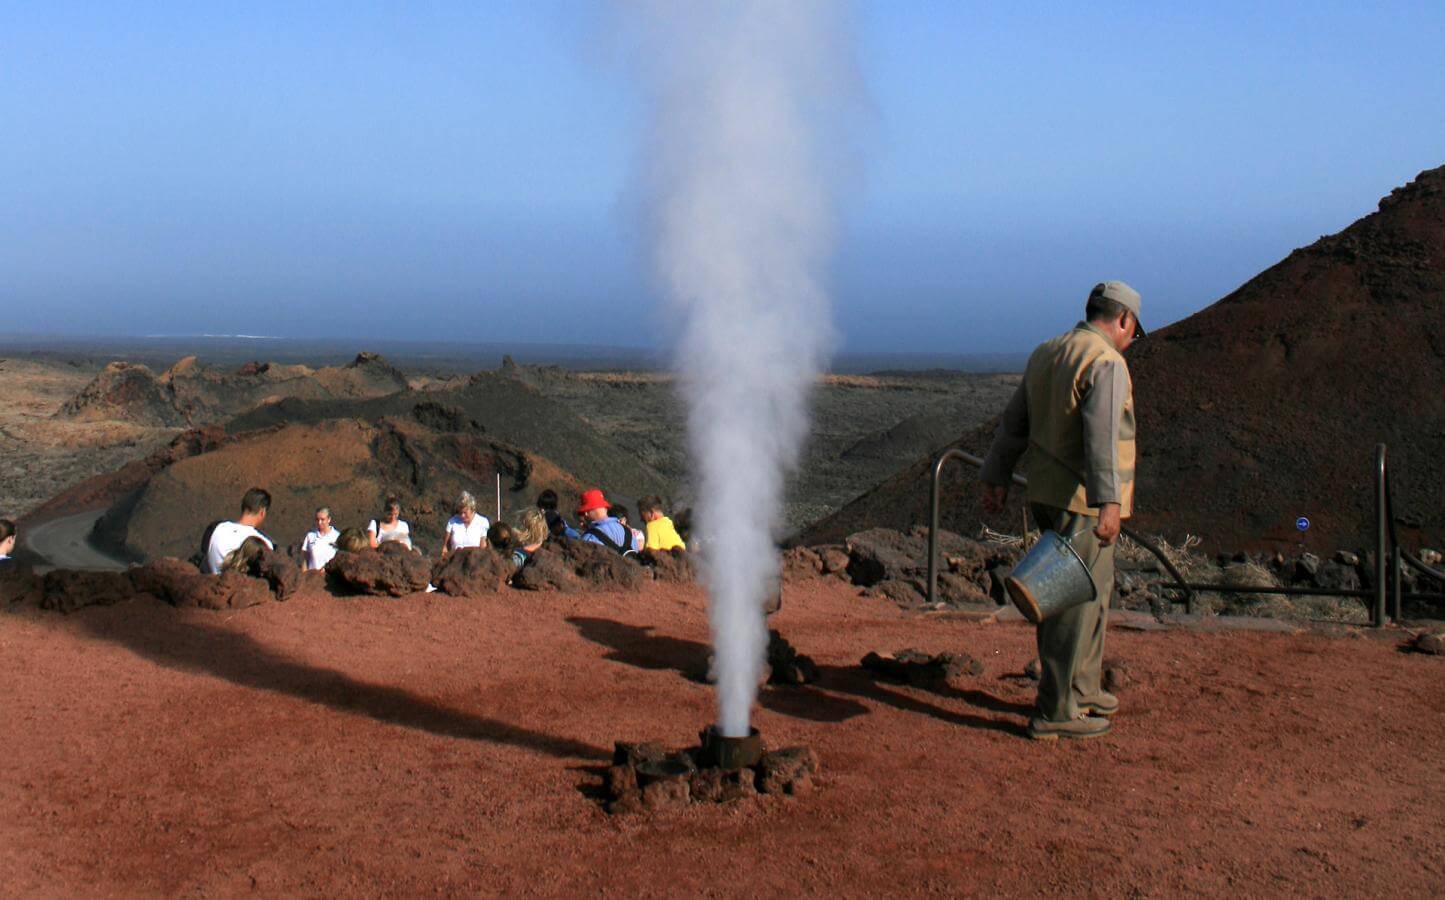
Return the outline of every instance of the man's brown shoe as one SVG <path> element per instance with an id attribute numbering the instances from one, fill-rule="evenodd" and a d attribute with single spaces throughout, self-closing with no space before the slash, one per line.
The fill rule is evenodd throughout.
<path id="1" fill-rule="evenodd" d="M 1120 706 L 1117 696 L 1102 690 L 1098 695 L 1087 699 L 1080 699 L 1077 703 L 1077 707 L 1081 712 L 1096 716 L 1110 717 L 1118 712 Z"/>
<path id="2" fill-rule="evenodd" d="M 1108 719 L 1082 714 L 1072 720 L 1057 722 L 1035 717 L 1031 719 L 1028 728 L 1028 736 L 1034 740 L 1049 741 L 1063 738 L 1072 739 L 1084 739 L 1102 736 L 1108 733 L 1112 726 Z"/>

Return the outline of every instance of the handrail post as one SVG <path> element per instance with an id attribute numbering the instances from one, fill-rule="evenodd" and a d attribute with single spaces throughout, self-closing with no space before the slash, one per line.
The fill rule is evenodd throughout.
<path id="1" fill-rule="evenodd" d="M 936 592 L 938 561 L 938 542 L 937 538 L 940 522 L 941 492 L 940 476 L 946 462 L 955 455 L 962 456 L 962 451 L 955 448 L 950 448 L 941 453 L 932 466 L 930 500 L 930 522 L 928 538 L 927 593 L 927 601 L 930 606 L 936 602 Z"/>
<path id="2" fill-rule="evenodd" d="M 1386 489 L 1386 444 L 1377 444 L 1375 474 L 1376 518 L 1375 579 L 1375 600 L 1371 616 L 1371 624 L 1375 627 L 1383 627 L 1386 622 L 1386 605 L 1389 558 Z"/>

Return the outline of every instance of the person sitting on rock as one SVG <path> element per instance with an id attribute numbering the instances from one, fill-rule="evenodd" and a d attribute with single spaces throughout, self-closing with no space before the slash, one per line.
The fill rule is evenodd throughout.
<path id="1" fill-rule="evenodd" d="M 577 515 L 585 525 L 581 537 L 582 541 L 599 544 L 624 555 L 632 554 L 640 550 L 642 546 L 630 529 L 609 514 L 610 506 L 601 489 L 589 489 L 581 495 Z"/>
<path id="2" fill-rule="evenodd" d="M 475 499 L 469 492 L 463 491 L 457 502 L 457 514 L 447 521 L 446 532 L 441 554 L 444 560 L 450 552 L 470 547 L 486 546 L 486 536 L 491 524 L 487 518 L 477 513 Z"/>
<path id="3" fill-rule="evenodd" d="M 330 508 L 322 506 L 315 511 L 316 528 L 308 533 L 303 540 L 301 552 L 304 562 L 304 568 L 308 570 L 322 570 L 336 552 L 336 547 L 340 532 L 332 526 Z"/>
<path id="4" fill-rule="evenodd" d="M 258 562 L 262 554 L 270 550 L 271 546 L 263 536 L 252 535 L 246 537 L 238 547 L 226 554 L 219 568 L 219 573 L 234 572 L 256 576 L 259 570 Z"/>
<path id="5" fill-rule="evenodd" d="M 508 556 L 515 545 L 515 535 L 512 526 L 504 522 L 498 522 L 491 525 L 487 534 L 487 545 L 501 554 Z"/>
<path id="6" fill-rule="evenodd" d="M 609 509 L 609 515 L 618 520 L 633 536 L 633 544 L 640 549 L 645 543 L 645 535 L 642 530 L 632 527 L 630 523 L 628 509 L 622 504 L 613 504 Z"/>
<path id="7" fill-rule="evenodd" d="M 0 563 L 10 560 L 16 541 L 16 528 L 14 522 L 9 519 L 0 519 Z"/>
<path id="8" fill-rule="evenodd" d="M 539 508 L 522 509 L 516 516 L 513 527 L 514 543 L 511 556 L 511 560 L 514 571 L 518 571 L 527 565 L 533 556 L 549 536 L 549 526 L 543 511 Z"/>
<path id="9" fill-rule="evenodd" d="M 551 489 L 546 489 L 539 494 L 536 503 L 538 509 L 543 512 L 548 529 L 551 537 L 565 537 L 576 539 L 581 535 L 565 519 L 557 510 L 559 502 L 557 492 Z"/>
<path id="10" fill-rule="evenodd" d="M 253 488 L 244 493 L 241 504 L 241 514 L 238 521 L 222 521 L 214 527 L 209 540 L 205 560 L 205 571 L 212 574 L 220 573 L 223 562 L 227 555 L 239 548 L 248 537 L 258 537 L 269 549 L 274 549 L 274 542 L 259 531 L 259 526 L 264 523 L 271 501 L 271 495 L 265 489 Z"/>
<path id="11" fill-rule="evenodd" d="M 412 547 L 408 522 L 400 519 L 401 505 L 398 497 L 390 494 L 385 500 L 383 506 L 383 516 L 380 520 L 372 519 L 368 526 L 371 547 L 377 547 L 383 541 L 398 541 L 408 548 Z"/>
<path id="12" fill-rule="evenodd" d="M 371 549 L 372 545 L 368 533 L 358 528 L 349 528 L 341 532 L 336 543 L 336 550 L 341 552 L 356 553 Z"/>
<path id="13" fill-rule="evenodd" d="M 649 550 L 686 550 L 686 544 L 678 533 L 671 518 L 664 514 L 661 499 L 654 495 L 642 498 L 639 502 L 639 513 L 645 525 L 646 533 L 645 548 Z"/>

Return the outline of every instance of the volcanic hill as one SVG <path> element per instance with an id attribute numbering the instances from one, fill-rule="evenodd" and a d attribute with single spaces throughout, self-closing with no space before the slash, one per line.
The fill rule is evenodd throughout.
<path id="1" fill-rule="evenodd" d="M 1445 539 L 1445 506 L 1440 503 L 1445 475 L 1445 166 L 1427 171 L 1381 200 L 1377 211 L 1289 256 L 1206 309 L 1150 335 L 1129 350 L 1140 432 L 1137 529 L 1171 536 L 1200 535 L 1209 549 L 1311 548 L 1321 550 L 1369 544 L 1373 529 L 1373 463 L 1376 443 L 1388 444 L 1395 508 L 1409 538 L 1436 545 Z M 800 543 L 825 543 L 870 526 L 907 527 L 927 521 L 929 459 L 921 459 L 802 533 Z M 980 522 L 974 473 L 952 470 L 945 478 L 944 527 L 974 533 Z M 958 437 L 956 445 L 982 455 L 991 439 L 992 424 Z M 997 525 L 1019 530 L 1018 510 Z M 1300 516 L 1310 519 L 1308 532 L 1296 530 Z M 1065 329 L 1071 310 L 1061 310 L 1059 330 Z"/>
<path id="2" fill-rule="evenodd" d="M 365 527 L 388 494 L 398 495 L 417 542 L 431 552 L 440 545 L 442 527 L 461 491 L 472 491 L 485 515 L 494 516 L 496 479 L 500 475 L 504 515 L 533 502 L 537 493 L 551 487 L 566 500 L 587 487 L 602 486 L 611 498 L 627 503 L 648 492 L 668 496 L 671 484 L 570 411 L 515 379 L 484 373 L 457 385 L 433 390 L 404 390 L 368 399 L 286 399 L 262 405 L 223 424 L 185 432 L 163 448 L 112 473 L 90 479 L 53 498 L 31 515 L 37 521 L 84 510 L 105 508 L 93 534 L 97 545 L 132 559 L 192 555 L 208 522 L 234 516 L 240 496 L 251 486 L 265 486 L 274 496 L 265 531 L 284 543 L 295 543 L 310 527 L 315 507 L 330 505 L 337 527 Z"/>
<path id="3" fill-rule="evenodd" d="M 57 412 L 58 417 L 87 421 L 118 420 L 144 425 L 179 427 L 209 424 L 264 403 L 287 397 L 348 399 L 381 396 L 409 388 L 406 377 L 377 354 L 361 353 L 348 365 L 315 369 L 302 365 L 281 365 L 270 363 L 249 363 L 234 371 L 200 364 L 195 356 L 184 357 L 158 377 L 145 365 L 113 361 L 96 378 Z"/>

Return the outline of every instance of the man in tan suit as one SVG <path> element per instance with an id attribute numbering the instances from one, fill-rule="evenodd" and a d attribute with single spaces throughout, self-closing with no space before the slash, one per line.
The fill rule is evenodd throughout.
<path id="1" fill-rule="evenodd" d="M 1068 332 L 1039 346 L 1031 355 L 1022 382 L 1008 404 L 981 473 L 985 509 L 995 514 L 1003 508 L 1012 471 L 1026 450 L 1027 499 L 1038 527 L 1073 536 L 1072 546 L 1090 568 L 1096 588 L 1096 599 L 1039 623 L 1037 637 L 1041 671 L 1036 712 L 1029 725 L 1029 736 L 1042 740 L 1096 737 L 1108 732 L 1119 701 L 1102 687 L 1102 664 L 1108 602 L 1113 591 L 1115 542 L 1123 520 L 1132 514 L 1136 451 L 1132 383 L 1122 354 L 1143 331 L 1139 323 L 1140 295 L 1122 281 L 1110 281 L 1095 285 L 1086 302 L 1086 319 Z"/>

